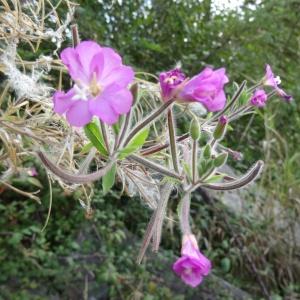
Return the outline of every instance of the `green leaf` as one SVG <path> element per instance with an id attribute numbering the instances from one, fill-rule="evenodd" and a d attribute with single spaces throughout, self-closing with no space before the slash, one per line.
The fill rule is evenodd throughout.
<path id="1" fill-rule="evenodd" d="M 192 177 L 192 172 L 189 164 L 184 161 L 182 162 L 183 166 L 183 167 L 185 171 L 189 178 L 190 180 Z"/>
<path id="2" fill-rule="evenodd" d="M 220 174 L 211 176 L 206 180 L 205 179 L 205 183 L 213 183 L 218 182 L 222 179 L 224 178 L 225 174 Z"/>
<path id="3" fill-rule="evenodd" d="M 229 258 L 226 257 L 222 259 L 221 262 L 221 266 L 222 270 L 226 273 L 230 271 L 231 267 L 231 262 Z"/>
<path id="4" fill-rule="evenodd" d="M 211 156 L 211 147 L 208 143 L 204 149 L 203 154 L 204 159 L 209 159 Z"/>
<path id="5" fill-rule="evenodd" d="M 228 157 L 228 153 L 225 152 L 220 154 L 214 159 L 214 165 L 217 169 L 217 167 L 221 167 L 222 165 L 226 163 Z"/>
<path id="6" fill-rule="evenodd" d="M 102 133 L 98 126 L 93 122 L 92 122 L 88 124 L 83 128 L 87 137 L 100 153 L 105 156 L 108 156 L 108 153 L 104 145 L 105 145 Z"/>
<path id="7" fill-rule="evenodd" d="M 149 128 L 147 128 L 141 131 L 136 134 L 125 148 L 120 150 L 119 153 L 119 159 L 123 159 L 137 150 L 141 147 L 142 147 L 146 140 L 148 136 L 149 132 Z"/>
<path id="8" fill-rule="evenodd" d="M 94 145 L 90 142 L 86 144 L 82 147 L 82 148 L 80 152 L 80 154 L 85 154 L 89 152 L 93 146 Z"/>
<path id="9" fill-rule="evenodd" d="M 29 183 L 40 188 L 43 188 L 43 186 L 41 182 L 36 178 L 32 177 L 28 177 L 27 180 Z"/>
<path id="10" fill-rule="evenodd" d="M 116 170 L 116 164 L 113 164 L 112 168 L 104 175 L 102 179 L 102 183 L 103 193 L 106 194 L 113 186 L 115 182 Z"/>

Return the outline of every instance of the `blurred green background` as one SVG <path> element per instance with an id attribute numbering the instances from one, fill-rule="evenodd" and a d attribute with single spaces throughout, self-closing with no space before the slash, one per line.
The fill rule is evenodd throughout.
<path id="1" fill-rule="evenodd" d="M 77 2 L 81 5 L 76 10 L 75 18 L 82 39 L 92 39 L 114 48 L 123 55 L 126 63 L 134 66 L 136 70 L 157 74 L 180 63 L 183 70 L 191 76 L 197 73 L 207 64 L 217 68 L 223 66 L 227 68 L 231 82 L 241 83 L 245 78 L 251 83 L 263 78 L 266 63 L 270 64 L 276 74 L 280 75 L 284 89 L 294 96 L 294 101 L 289 104 L 279 99 L 273 99 L 254 118 L 246 117 L 231 124 L 235 130 L 228 134 L 224 142 L 245 155 L 241 162 L 231 161 L 232 165 L 242 171 L 258 159 L 262 159 L 267 163 L 256 189 L 241 197 L 245 204 L 242 213 L 234 212 L 217 200 L 212 201 L 203 191 L 194 197 L 192 206 L 193 226 L 200 240 L 201 247 L 214 263 L 213 277 L 206 279 L 199 289 L 193 290 L 185 287 L 172 274 L 170 265 L 180 250 L 180 232 L 172 222 L 166 221 L 161 250 L 158 256 L 151 255 L 142 266 L 135 265 L 135 259 L 150 213 L 146 206 L 137 198 L 121 197 L 118 188 L 103 197 L 100 184 L 96 185 L 92 205 L 94 212 L 93 218 L 86 216 L 78 201 L 78 195 L 65 193 L 57 186 L 53 187 L 53 203 L 52 212 L 48 226 L 44 232 L 40 232 L 47 214 L 49 195 L 47 184 L 42 189 L 42 206 L 2 188 L 0 195 L 0 299 L 209 299 L 300 299 L 299 226 L 300 198 L 299 98 L 300 94 L 299 76 L 300 72 L 300 0 L 237 1 L 155 0 L 115 1 L 86 0 Z M 15 185 L 31 189 L 30 182 L 16 178 Z M 40 182 L 46 182 L 46 175 L 37 164 Z M 169 217 L 176 213 L 176 203 L 168 211 Z M 259 205 L 259 216 L 254 213 L 253 207 Z M 66 13 L 61 7 L 60 14 Z M 225 287 L 228 281 L 230 288 Z"/>

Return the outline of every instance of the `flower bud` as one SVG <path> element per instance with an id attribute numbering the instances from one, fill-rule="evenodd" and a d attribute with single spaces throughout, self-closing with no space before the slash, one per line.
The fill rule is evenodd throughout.
<path id="1" fill-rule="evenodd" d="M 204 159 L 209 159 L 211 156 L 211 147 L 208 143 L 204 149 L 203 154 Z"/>
<path id="2" fill-rule="evenodd" d="M 217 125 L 213 134 L 214 139 L 219 140 L 223 138 L 226 131 L 227 123 L 228 125 L 228 120 L 227 116 L 224 116 L 224 115 L 220 117 Z"/>
<path id="3" fill-rule="evenodd" d="M 220 167 L 226 163 L 228 157 L 228 153 L 225 152 L 220 154 L 214 159 L 214 166 L 216 167 Z"/>
<path id="4" fill-rule="evenodd" d="M 201 132 L 199 121 L 194 118 L 191 123 L 190 128 L 190 134 L 193 140 L 195 141 L 199 140 Z"/>
<path id="5" fill-rule="evenodd" d="M 204 147 L 209 141 L 211 138 L 210 134 L 206 131 L 201 130 L 200 138 L 199 141 L 199 145 L 200 147 Z"/>

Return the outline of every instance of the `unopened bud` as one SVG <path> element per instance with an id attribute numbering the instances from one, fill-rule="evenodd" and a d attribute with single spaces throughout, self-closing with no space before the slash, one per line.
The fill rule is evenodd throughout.
<path id="1" fill-rule="evenodd" d="M 222 165 L 226 163 L 228 157 L 228 153 L 225 152 L 220 154 L 214 159 L 214 166 L 217 167 L 221 167 Z"/>
<path id="2" fill-rule="evenodd" d="M 204 159 L 209 159 L 211 156 L 211 148 L 210 144 L 207 144 L 205 148 L 204 147 L 203 155 Z"/>
<path id="3" fill-rule="evenodd" d="M 199 140 L 201 132 L 200 128 L 200 124 L 199 124 L 198 120 L 197 120 L 194 118 L 191 123 L 190 128 L 190 134 L 193 140 L 197 141 L 198 140 Z"/>
<path id="4" fill-rule="evenodd" d="M 204 131 L 202 130 L 200 135 L 199 144 L 200 147 L 204 147 L 209 141 L 211 138 L 210 134 L 206 131 Z"/>
<path id="5" fill-rule="evenodd" d="M 228 120 L 227 116 L 224 116 L 224 115 L 220 117 L 217 125 L 213 134 L 214 139 L 218 140 L 223 138 L 226 131 L 227 123 L 228 125 Z"/>

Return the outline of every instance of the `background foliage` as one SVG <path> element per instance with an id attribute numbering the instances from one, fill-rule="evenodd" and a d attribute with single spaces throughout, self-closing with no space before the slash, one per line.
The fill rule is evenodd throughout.
<path id="1" fill-rule="evenodd" d="M 241 170 L 259 158 L 265 160 L 266 168 L 255 193 L 244 196 L 245 206 L 242 216 L 233 214 L 219 202 L 199 196 L 193 200 L 194 231 L 199 233 L 202 247 L 214 262 L 214 273 L 245 290 L 255 299 L 266 296 L 264 289 L 275 299 L 297 299 L 299 295 L 299 246 L 285 238 L 299 217 L 300 200 L 299 131 L 300 125 L 298 100 L 300 95 L 300 88 L 298 84 L 300 53 L 300 2 L 296 0 L 245 1 L 237 11 L 218 10 L 213 1 L 206 0 L 172 1 L 155 0 L 149 1 L 101 1 L 87 0 L 79 2 L 75 17 L 82 39 L 93 39 L 102 44 L 116 48 L 136 70 L 154 73 L 171 68 L 179 62 L 190 77 L 209 64 L 215 67 L 225 66 L 232 81 L 240 82 L 246 77 L 251 82 L 260 79 L 264 73 L 264 65 L 268 62 L 281 77 L 284 88 L 294 96 L 295 101 L 289 105 L 279 100 L 273 100 L 252 119 L 246 118 L 233 124 L 234 131 L 227 136 L 224 142 L 233 145 L 234 150 L 244 152 L 244 159 L 240 162 L 231 162 Z M 46 217 L 49 195 L 47 183 L 42 188 L 42 205 L 21 197 L 4 188 L 1 189 L 0 250 L 0 296 L 4 299 L 46 299 L 50 295 L 57 295 L 62 299 L 77 299 L 95 293 L 99 299 L 168 299 L 190 299 L 186 291 L 178 293 L 178 287 L 169 288 L 165 280 L 170 274 L 162 271 L 153 263 L 138 267 L 135 262 L 138 244 L 135 238 L 141 238 L 149 216 L 147 209 L 136 199 L 120 198 L 118 189 L 103 197 L 100 183 L 93 198 L 93 216 L 87 216 L 80 207 L 76 194 L 70 195 L 54 186 L 52 215 L 44 233 L 39 232 Z M 163 240 L 162 257 L 174 259 L 173 252 L 179 254 L 180 235 L 175 224 L 167 220 Z M 24 178 L 16 178 L 16 184 L 27 189 L 32 188 Z M 259 205 L 259 217 L 247 213 L 254 205 Z M 47 182 L 43 170 L 39 170 L 40 181 Z M 25 49 L 22 55 L 30 59 L 33 54 Z M 172 217 L 176 210 L 169 209 L 168 215 Z M 285 223 L 283 227 L 277 226 L 278 219 Z M 236 236 L 242 237 L 238 243 Z M 39 49 L 46 52 L 50 49 Z"/>

